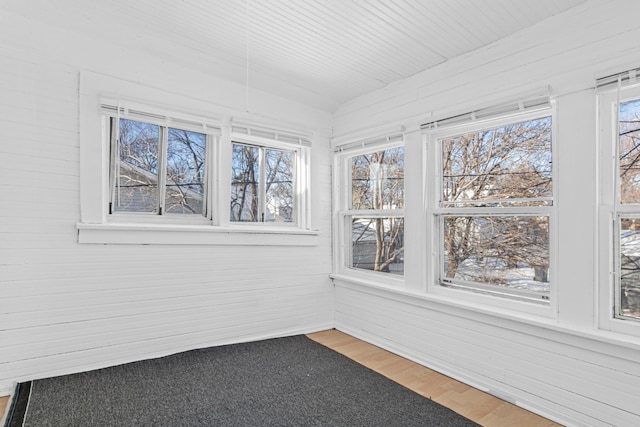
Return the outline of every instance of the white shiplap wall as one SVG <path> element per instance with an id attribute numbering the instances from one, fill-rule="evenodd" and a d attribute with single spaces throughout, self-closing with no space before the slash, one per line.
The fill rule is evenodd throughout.
<path id="1" fill-rule="evenodd" d="M 256 91 L 251 92 L 250 116 L 280 118 L 316 133 L 312 154 L 312 227 L 319 230 L 311 246 L 296 246 L 202 245 L 99 245 L 79 244 L 76 223 L 80 221 L 79 87 L 81 70 L 91 70 L 168 92 L 166 102 L 170 106 L 172 93 L 212 105 L 211 110 L 228 115 L 241 114 L 246 119 L 246 88 L 189 70 L 188 64 L 172 64 L 144 52 L 113 46 L 106 41 L 82 37 L 7 12 L 0 15 L 0 252 L 0 393 L 7 394 L 13 382 L 58 375 L 159 356 L 195 348 L 314 331 L 332 327 L 333 288 L 330 279 L 330 163 L 327 137 L 331 117 L 326 113 Z"/>
<path id="2" fill-rule="evenodd" d="M 336 327 L 568 425 L 597 425 L 640 426 L 640 324 L 635 335 L 621 335 L 598 328 L 598 311 L 605 308 L 598 299 L 597 265 L 599 245 L 596 234 L 597 180 L 597 126 L 595 78 L 640 66 L 640 26 L 637 19 L 640 3 L 629 1 L 592 1 L 495 43 L 343 105 L 333 117 L 337 137 L 382 125 L 404 124 L 409 132 L 405 173 L 407 184 L 406 228 L 414 230 L 406 235 L 405 290 L 384 289 L 343 279 L 336 280 Z M 551 320 L 429 296 L 424 290 L 432 272 L 422 269 L 428 257 L 424 249 L 425 231 L 421 184 L 411 177 L 421 177 L 423 152 L 418 124 L 496 104 L 548 85 L 557 104 L 557 132 L 556 147 L 558 173 L 554 182 L 558 213 L 557 276 L 551 279 L 557 288 L 557 314 Z"/>

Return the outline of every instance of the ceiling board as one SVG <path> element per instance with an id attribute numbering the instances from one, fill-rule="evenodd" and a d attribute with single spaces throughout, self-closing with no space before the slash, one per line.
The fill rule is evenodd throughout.
<path id="1" fill-rule="evenodd" d="M 482 47 L 580 4 L 586 0 L 392 0 L 112 0 L 108 2 L 93 0 L 3 0 L 0 7 L 32 19 L 80 33 L 84 36 L 108 40 L 118 45 L 153 53 L 168 61 L 185 64 L 204 73 L 230 79 L 254 89 L 272 92 L 329 111 L 356 97 L 384 87 L 393 82 L 413 75 L 460 55 Z"/>

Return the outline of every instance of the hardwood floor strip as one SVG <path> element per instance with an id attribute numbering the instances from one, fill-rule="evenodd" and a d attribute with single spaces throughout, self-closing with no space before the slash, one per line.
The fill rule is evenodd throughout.
<path id="1" fill-rule="evenodd" d="M 5 412 L 7 409 L 8 402 L 9 400 L 9 396 L 4 396 L 0 397 L 0 419 L 4 424 L 5 419 L 4 418 L 5 414 L 6 416 Z"/>
<path id="2" fill-rule="evenodd" d="M 486 427 L 528 426 L 533 427 L 552 427 L 561 425 L 552 421 L 484 392 L 399 356 L 337 330 L 328 330 L 306 335 L 311 339 L 332 349 L 406 387 L 421 395 L 447 407 L 460 414 Z"/>

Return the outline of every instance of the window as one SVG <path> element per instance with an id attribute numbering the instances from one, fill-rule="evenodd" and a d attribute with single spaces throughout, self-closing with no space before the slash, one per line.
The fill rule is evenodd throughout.
<path id="1" fill-rule="evenodd" d="M 614 84 L 599 83 L 600 88 L 599 95 L 601 142 L 602 185 L 600 197 L 603 216 L 610 219 L 610 224 L 602 223 L 600 237 L 602 244 L 601 260 L 603 261 L 601 278 L 601 323 L 603 327 L 623 332 L 629 332 L 631 328 L 640 326 L 640 87 L 626 73 L 612 78 Z M 613 260 L 610 266 L 607 260 Z"/>
<path id="2" fill-rule="evenodd" d="M 337 157 L 342 172 L 341 187 L 341 208 L 338 214 L 341 232 L 338 238 L 341 243 L 341 270 L 383 273 L 402 277 L 404 272 L 404 146 L 396 142 L 385 146 L 373 144 L 369 147 L 342 151 Z"/>
<path id="3" fill-rule="evenodd" d="M 318 231 L 310 229 L 311 215 L 309 191 L 311 132 L 303 129 L 280 129 L 277 122 L 265 121 L 259 126 L 234 120 L 232 110 L 192 98 L 99 74 L 83 71 L 80 76 L 80 220 L 77 224 L 79 243 L 115 244 L 147 244 L 313 246 L 318 244 Z M 231 221 L 229 204 L 232 188 L 247 187 L 245 209 L 255 207 L 249 216 L 241 215 L 242 221 Z M 241 175 L 243 150 L 239 147 L 246 148 L 244 162 L 257 159 L 254 180 L 244 177 L 232 184 L 232 174 Z M 261 226 L 250 227 L 247 218 Z"/>
<path id="4" fill-rule="evenodd" d="M 295 221 L 295 190 L 296 151 L 263 147 L 245 144 L 233 143 L 232 152 L 232 169 L 230 218 L 232 222 L 268 222 L 291 223 Z"/>
<path id="5" fill-rule="evenodd" d="M 434 266 L 437 286 L 529 302 L 545 306 L 549 304 L 551 289 L 550 267 L 553 258 L 550 234 L 553 218 L 553 161 L 552 150 L 553 120 L 548 111 L 488 120 L 481 124 L 473 123 L 429 132 L 428 139 L 437 174 L 427 174 L 433 181 L 427 184 L 434 188 L 437 199 L 433 200 L 432 214 L 435 252 L 438 256 Z"/>
<path id="6" fill-rule="evenodd" d="M 208 167 L 206 160 L 207 140 L 212 141 L 206 134 L 127 119 L 111 118 L 111 146 L 112 152 L 110 213 L 130 212 L 164 215 L 178 214 L 185 215 L 207 215 L 207 201 L 206 196 Z"/>
<path id="7" fill-rule="evenodd" d="M 144 222 L 161 220 L 194 223 L 211 222 L 213 218 L 213 148 L 219 132 L 217 128 L 173 117 L 169 117 L 140 110 L 105 104 L 103 110 L 109 144 L 109 193 L 108 214 L 113 220 L 140 221 Z"/>
<path id="8" fill-rule="evenodd" d="M 618 264 L 618 280 L 615 287 L 615 317 L 640 320 L 640 151 L 640 99 L 632 99 L 620 103 L 618 115 L 618 149 L 617 164 L 619 184 L 619 197 L 618 204 L 630 208 L 627 213 L 619 214 L 616 221 L 619 229 L 617 234 Z"/>

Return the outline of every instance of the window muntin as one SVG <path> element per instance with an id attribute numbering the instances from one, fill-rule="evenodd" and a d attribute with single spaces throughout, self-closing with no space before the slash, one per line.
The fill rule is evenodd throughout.
<path id="1" fill-rule="evenodd" d="M 469 125 L 466 131 L 450 134 L 443 130 L 435 138 L 439 163 L 439 176 L 437 180 L 439 203 L 433 211 L 436 229 L 440 231 L 436 248 L 438 255 L 438 285 L 445 287 L 462 289 L 548 305 L 551 293 L 549 274 L 551 260 L 550 230 L 553 202 L 552 117 L 529 114 L 527 120 L 494 122 L 498 125 L 479 129 Z"/>
<path id="2" fill-rule="evenodd" d="M 206 215 L 206 188 L 207 168 L 206 163 L 207 135 L 201 133 L 123 118 L 111 118 L 111 206 L 110 213 L 185 214 L 193 214 Z"/>
<path id="3" fill-rule="evenodd" d="M 293 150 L 271 148 L 233 142 L 232 149 L 230 222 L 255 222 L 294 223 L 296 214 L 295 179 L 297 151 Z"/>

